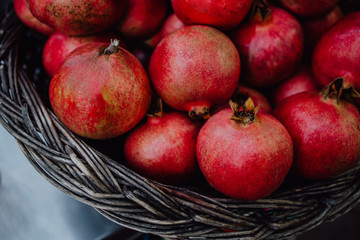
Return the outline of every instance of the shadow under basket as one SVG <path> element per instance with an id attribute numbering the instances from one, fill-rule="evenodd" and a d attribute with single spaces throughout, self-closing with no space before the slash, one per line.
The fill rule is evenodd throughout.
<path id="1" fill-rule="evenodd" d="M 169 239 L 284 239 L 296 236 L 317 226 L 322 223 L 332 221 L 349 211 L 360 202 L 360 165 L 335 178 L 323 181 L 303 182 L 291 177 L 286 180 L 282 187 L 268 198 L 255 201 L 242 201 L 229 198 L 220 194 L 207 185 L 200 177 L 187 186 L 177 187 L 163 185 L 140 176 L 127 168 L 121 159 L 115 159 L 110 155 L 98 150 L 94 144 L 76 136 L 65 127 L 52 112 L 48 104 L 47 93 L 49 78 L 44 74 L 41 64 L 41 51 L 45 40 L 24 26 L 12 11 L 2 16 L 0 34 L 0 76 L 1 80 L 0 103 L 0 121 L 3 126 L 17 141 L 20 148 L 34 168 L 48 181 L 56 187 L 73 198 L 94 208 L 104 216 L 122 226 L 141 232 L 154 234 Z"/>

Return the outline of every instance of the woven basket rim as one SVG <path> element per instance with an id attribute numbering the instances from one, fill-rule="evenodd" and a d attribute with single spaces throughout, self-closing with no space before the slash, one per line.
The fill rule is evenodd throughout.
<path id="1" fill-rule="evenodd" d="M 0 100 L 0 123 L 18 142 L 19 147 L 32 165 L 43 177 L 57 188 L 73 198 L 94 208 L 107 218 L 127 228 L 168 238 L 201 239 L 280 239 L 296 236 L 325 222 L 332 221 L 350 210 L 360 202 L 360 165 L 333 179 L 309 183 L 301 187 L 292 187 L 279 191 L 267 198 L 254 201 L 242 201 L 219 196 L 207 195 L 189 188 L 164 185 L 140 176 L 123 165 L 91 147 L 71 132 L 60 122 L 52 111 L 44 104 L 29 75 L 23 68 L 19 52 L 20 36 L 32 31 L 25 27 L 17 18 L 12 10 L 1 19 L 0 52 L 0 79 L 1 83 Z"/>

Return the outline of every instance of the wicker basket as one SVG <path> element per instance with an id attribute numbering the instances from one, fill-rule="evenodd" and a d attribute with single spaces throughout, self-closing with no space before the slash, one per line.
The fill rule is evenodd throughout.
<path id="1" fill-rule="evenodd" d="M 128 169 L 121 163 L 121 159 L 116 161 L 92 147 L 94 145 L 72 134 L 57 118 L 49 108 L 46 93 L 49 79 L 42 74 L 40 53 L 44 40 L 22 25 L 14 13 L 11 11 L 1 18 L 0 41 L 0 77 L 1 81 L 0 102 L 0 121 L 3 126 L 17 141 L 20 148 L 33 166 L 43 177 L 57 188 L 79 201 L 91 206 L 106 217 L 122 226 L 142 232 L 150 233 L 171 239 L 284 239 L 298 235 L 315 227 L 324 222 L 332 221 L 347 212 L 360 202 L 360 165 L 336 178 L 324 181 L 301 183 L 294 178 L 288 178 L 283 186 L 268 198 L 249 202 L 230 199 L 212 190 L 200 176 L 197 184 L 179 187 L 166 186 L 142 177 Z"/>

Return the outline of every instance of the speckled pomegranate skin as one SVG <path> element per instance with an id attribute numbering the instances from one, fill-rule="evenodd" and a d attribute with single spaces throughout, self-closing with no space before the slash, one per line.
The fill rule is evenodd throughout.
<path id="1" fill-rule="evenodd" d="M 149 106 L 151 97 L 150 88 L 150 83 L 146 73 L 141 64 L 134 56 L 122 48 L 116 53 L 106 54 L 99 56 L 99 53 L 106 48 L 108 44 L 98 43 L 91 43 L 79 47 L 68 56 L 60 68 L 51 79 L 49 91 L 50 103 L 55 113 L 62 122 L 72 131 L 81 136 L 93 139 L 106 139 L 118 136 L 132 129 L 145 115 Z"/>
<path id="2" fill-rule="evenodd" d="M 100 33 L 107 30 L 115 24 L 121 17 L 123 13 L 126 1 L 122 0 L 60 0 L 62 1 L 54 0 L 25 0 L 28 4 L 31 12 L 36 18 L 55 29 L 68 35 L 84 35 Z"/>
<path id="3" fill-rule="evenodd" d="M 271 7 L 272 12 L 263 20 L 260 14 L 257 14 L 247 22 L 240 24 L 231 34 L 231 38 L 238 49 L 241 57 L 242 68 L 244 71 L 243 79 L 252 86 L 261 87 L 273 85 L 280 82 L 290 76 L 295 70 L 301 60 L 303 52 L 303 32 L 300 23 L 289 13 L 279 8 Z"/>
<path id="4" fill-rule="evenodd" d="M 147 37 L 159 30 L 166 16 L 167 12 L 166 0 L 129 0 L 125 11 L 123 16 L 119 22 L 116 27 L 122 35 L 126 38 L 139 40 L 139 39 Z"/>
<path id="5" fill-rule="evenodd" d="M 226 30 L 230 29 L 234 27 L 240 23 L 244 18 L 248 12 L 252 4 L 253 0 L 172 0 L 171 2 L 175 13 L 184 23 L 189 25 L 192 24 L 208 25 Z"/>
<path id="6" fill-rule="evenodd" d="M 293 140 L 294 146 L 294 173 L 304 178 L 311 179 L 323 179 L 333 177 L 355 166 L 360 159 L 360 116 L 359 112 L 355 106 L 345 101 L 340 100 L 339 104 L 336 103 L 336 99 L 324 99 L 322 95 L 311 92 L 304 92 L 292 96 L 281 102 L 279 106 L 275 108 L 273 115 L 282 122 L 289 132 Z"/>
<path id="7" fill-rule="evenodd" d="M 115 34 L 109 33 L 99 34 L 95 35 L 81 36 L 69 36 L 60 32 L 56 32 L 52 34 L 47 40 L 44 46 L 43 50 L 42 59 L 45 69 L 49 76 L 53 76 L 58 68 L 61 66 L 65 59 L 72 51 L 78 47 L 87 43 L 96 42 L 110 43 L 111 39 L 120 39 Z"/>
<path id="8" fill-rule="evenodd" d="M 205 106 L 209 108 L 215 103 L 221 103 L 228 100 L 236 88 L 238 83 L 240 72 L 240 58 L 235 46 L 227 36 L 218 30 L 208 26 L 192 25 L 178 29 L 165 37 L 157 46 L 154 51 L 150 60 L 149 71 L 154 88 L 163 100 L 169 105 L 177 110 L 186 111 L 199 107 L 200 108 Z"/>
<path id="9" fill-rule="evenodd" d="M 282 101 L 287 98 L 298 93 L 307 91 L 311 91 L 315 92 L 320 91 L 320 90 L 317 85 L 313 75 L 310 67 L 304 65 L 299 68 L 295 74 L 283 82 L 275 88 L 272 94 L 273 105 L 276 106 Z"/>
<path id="10" fill-rule="evenodd" d="M 271 115 L 267 114 L 258 113 L 256 121 L 245 126 L 241 123 L 230 119 L 233 114 L 232 109 L 225 109 L 212 116 L 203 126 L 199 132 L 196 149 L 197 158 L 201 170 L 209 183 L 217 190 L 233 198 L 249 200 L 254 200 L 268 196 L 279 187 L 287 175 L 293 160 L 293 147 L 291 137 L 283 125 Z"/>
<path id="11" fill-rule="evenodd" d="M 303 16 L 316 16 L 327 13 L 328 12 L 335 7 L 338 2 L 338 0 L 278 0 L 279 3 L 284 7 L 290 11 L 298 15 Z"/>
<path id="12" fill-rule="evenodd" d="M 162 117 L 148 117 L 146 121 L 131 132 L 127 137 L 124 146 L 124 152 L 127 162 L 132 169 L 143 176 L 168 184 L 178 184 L 183 183 L 190 179 L 195 173 L 197 168 L 196 153 L 196 140 L 200 126 L 190 120 L 185 114 L 176 112 L 164 113 Z"/>
<path id="13" fill-rule="evenodd" d="M 312 61 L 312 66 L 314 75 L 317 81 L 321 86 L 325 86 L 332 82 L 338 78 L 343 78 L 344 82 L 344 87 L 348 87 L 352 85 L 356 90 L 360 91 L 360 15 L 360 11 L 357 11 L 346 16 L 332 27 L 319 41 L 314 51 Z"/>
<path id="14" fill-rule="evenodd" d="M 54 29 L 41 22 L 36 18 L 33 15 L 26 4 L 25 0 L 13 0 L 14 8 L 15 12 L 22 22 L 28 26 L 29 27 L 37 31 L 42 34 L 43 34 L 47 36 L 54 32 Z"/>

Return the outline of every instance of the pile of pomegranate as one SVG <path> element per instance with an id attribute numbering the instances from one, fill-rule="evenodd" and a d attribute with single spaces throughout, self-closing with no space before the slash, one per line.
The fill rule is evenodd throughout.
<path id="1" fill-rule="evenodd" d="M 80 137 L 100 142 L 121 137 L 125 140 L 112 150 L 122 149 L 127 166 L 145 177 L 167 184 L 181 185 L 200 173 L 215 190 L 232 198 L 250 200 L 267 197 L 282 185 L 288 175 L 293 175 L 305 180 L 320 180 L 334 177 L 354 167 L 360 160 L 360 38 L 360 14 L 358 1 L 346 0 L 210 0 L 75 0 L 14 0 L 15 12 L 26 25 L 48 38 L 43 49 L 43 66 L 50 78 L 49 97 L 52 110 L 68 128 Z"/>

